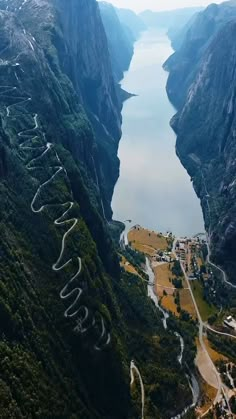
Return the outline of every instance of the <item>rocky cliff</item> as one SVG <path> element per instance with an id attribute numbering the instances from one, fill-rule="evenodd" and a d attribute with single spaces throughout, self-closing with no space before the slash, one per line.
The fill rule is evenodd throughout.
<path id="1" fill-rule="evenodd" d="M 184 372 L 185 362 L 193 362 L 194 350 L 185 351 L 183 366 L 178 363 L 179 342 L 171 330 L 176 321 L 171 318 L 170 331 L 164 330 L 159 313 L 147 298 L 144 284 L 140 278 L 121 273 L 117 253 L 114 249 L 103 210 L 109 215 L 110 199 L 118 171 L 117 148 L 120 132 L 120 104 L 117 98 L 106 37 L 97 4 L 94 0 L 0 0 L 0 9 L 0 275 L 0 418 L 98 418 L 105 419 L 136 418 L 140 416 L 140 394 L 138 381 L 130 388 L 130 365 L 132 358 L 137 363 L 144 380 L 147 397 L 146 411 L 151 416 L 173 416 L 191 402 L 191 393 Z M 188 332 L 190 325 L 186 325 L 186 341 L 191 342 Z M 165 347 L 172 347 L 171 354 Z"/>
<path id="2" fill-rule="evenodd" d="M 236 265 L 235 261 L 236 249 L 235 245 L 236 233 L 235 217 L 236 213 L 235 200 L 235 178 L 236 174 L 235 167 L 236 148 L 235 137 L 236 120 L 235 115 L 235 96 L 236 80 L 235 76 L 236 60 L 235 38 L 236 32 L 236 9 L 234 1 L 219 6 L 213 5 L 208 7 L 205 12 L 201 13 L 189 30 L 185 43 L 181 47 L 168 62 L 170 73 L 168 85 L 168 92 L 171 99 L 179 110 L 177 114 L 172 121 L 172 125 L 177 133 L 177 152 L 192 178 L 196 192 L 201 199 L 206 226 L 211 242 L 212 258 L 226 270 L 229 280 L 235 283 Z"/>
<path id="3" fill-rule="evenodd" d="M 52 2 L 40 0 L 33 3 L 29 1 L 23 3 L 19 8 L 15 7 L 15 2 L 2 2 L 8 10 L 13 10 L 26 32 L 29 32 L 40 45 L 49 60 L 53 71 L 57 77 L 66 76 L 79 98 L 79 102 L 85 110 L 91 122 L 96 133 L 93 152 L 89 159 L 88 165 L 102 197 L 102 206 L 108 219 L 111 215 L 110 203 L 114 185 L 119 175 L 119 162 L 117 156 L 117 150 L 121 132 L 121 104 L 118 98 L 112 72 L 110 58 L 107 45 L 107 41 L 98 6 L 96 2 L 80 2 L 80 13 L 78 13 L 78 2 L 72 0 L 68 3 L 56 0 Z"/>
<path id="4" fill-rule="evenodd" d="M 185 102 L 187 93 L 190 86 L 196 76 L 201 59 L 205 51 L 212 41 L 214 37 L 225 24 L 233 19 L 236 15 L 235 1 L 229 1 L 219 5 L 213 4 L 209 6 L 203 11 L 193 17 L 180 34 L 173 38 L 173 43 L 177 50 L 167 61 L 164 66 L 170 73 L 167 85 L 167 92 L 172 103 L 178 108 L 182 106 Z"/>
<path id="5" fill-rule="evenodd" d="M 138 39 L 141 33 L 147 29 L 147 27 L 142 18 L 131 10 L 128 9 L 116 8 L 116 12 L 119 19 L 121 23 L 125 29 L 128 36 L 132 38 L 134 41 Z"/>
<path id="6" fill-rule="evenodd" d="M 114 75 L 116 80 L 119 81 L 123 78 L 124 71 L 128 70 L 133 54 L 134 50 L 133 46 L 134 42 L 132 36 L 129 36 L 127 31 L 120 21 L 116 12 L 116 9 L 109 3 L 104 2 L 100 2 L 99 6 L 104 27 L 106 32 L 111 59 L 113 70 Z"/>

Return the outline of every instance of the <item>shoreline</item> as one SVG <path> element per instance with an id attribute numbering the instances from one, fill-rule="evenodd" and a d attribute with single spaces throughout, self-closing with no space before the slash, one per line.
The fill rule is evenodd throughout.
<path id="1" fill-rule="evenodd" d="M 147 226 L 151 229 L 156 229 L 158 223 L 162 231 L 169 230 L 176 231 L 177 235 L 193 234 L 204 229 L 202 213 L 198 199 L 190 182 L 190 178 L 175 153 L 175 134 L 169 125 L 170 118 L 176 112 L 168 99 L 166 92 L 167 75 L 162 67 L 163 63 L 172 52 L 169 39 L 164 31 L 152 30 L 146 30 L 135 44 L 134 54 L 129 68 L 120 84 L 122 89 L 135 93 L 135 100 L 129 100 L 125 102 L 122 112 L 122 136 L 119 144 L 120 174 L 116 183 L 112 200 L 113 218 L 119 220 L 124 220 L 128 213 L 134 222 Z M 190 210 L 196 220 L 194 230 L 191 222 L 187 220 L 187 214 Z M 168 199 L 158 200 L 165 192 Z M 170 212 L 170 207 L 174 207 L 175 211 Z M 145 56 L 145 65 L 143 61 L 142 56 Z M 155 127 L 159 120 L 159 128 Z M 157 218 L 159 223 L 154 222 Z"/>

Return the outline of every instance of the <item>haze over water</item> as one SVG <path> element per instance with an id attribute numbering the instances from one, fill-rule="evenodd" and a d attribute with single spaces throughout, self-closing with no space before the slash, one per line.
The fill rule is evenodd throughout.
<path id="1" fill-rule="evenodd" d="M 171 231 L 176 235 L 192 235 L 204 231 L 203 217 L 199 201 L 194 191 L 189 177 L 175 153 L 175 145 L 176 137 L 168 122 L 174 114 L 175 110 L 169 101 L 165 90 L 168 74 L 163 70 L 162 66 L 165 61 L 173 52 L 169 40 L 163 31 L 149 30 L 143 34 L 140 40 L 136 43 L 134 56 L 129 70 L 125 75 L 122 85 L 124 89 L 139 96 L 130 99 L 124 104 L 123 113 L 123 133 L 119 149 L 119 157 L 121 161 L 120 176 L 115 189 L 112 205 L 114 213 L 113 219 L 123 221 L 132 218 L 132 224 L 139 224 L 147 228 L 163 232 Z"/>

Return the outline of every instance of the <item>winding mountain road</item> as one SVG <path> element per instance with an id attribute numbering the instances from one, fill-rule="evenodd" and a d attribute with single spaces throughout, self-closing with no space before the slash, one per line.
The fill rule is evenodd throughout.
<path id="1" fill-rule="evenodd" d="M 223 281 L 226 284 L 230 287 L 236 289 L 236 285 L 228 281 L 227 276 L 224 270 L 212 262 L 211 262 L 210 258 L 211 256 L 210 243 L 210 239 L 207 235 L 207 242 L 208 254 L 207 259 L 208 263 L 216 269 L 221 272 Z"/>
<path id="2" fill-rule="evenodd" d="M 17 135 L 20 141 L 19 148 L 27 154 L 35 150 L 39 152 L 38 156 L 30 160 L 26 165 L 27 170 L 31 171 L 40 169 L 45 171 L 45 167 L 36 165 L 39 161 L 43 162 L 43 158 L 50 152 L 54 152 L 58 165 L 54 164 L 47 168 L 54 172 L 48 179 L 39 185 L 30 205 L 33 213 L 37 214 L 41 213 L 45 209 L 54 205 L 43 205 L 39 208 L 35 207 L 37 202 L 43 189 L 47 187 L 60 173 L 64 173 L 67 178 L 67 173 L 61 162 L 53 144 L 46 142 L 46 138 L 45 133 L 41 131 L 38 121 L 38 114 L 32 114 L 24 108 L 24 112 L 33 120 L 34 126 L 18 132 Z M 99 312 L 95 316 L 89 313 L 89 308 L 79 303 L 84 290 L 77 286 L 72 288 L 73 283 L 80 275 L 82 271 L 82 262 L 79 256 L 76 261 L 78 266 L 75 274 L 69 280 L 60 292 L 60 298 L 65 301 L 73 296 L 74 300 L 64 312 L 65 318 L 74 318 L 78 315 L 77 322 L 77 326 L 73 329 L 78 333 L 83 334 L 93 327 L 99 328 L 99 323 L 101 331 L 96 343 L 94 345 L 95 350 L 100 351 L 110 344 L 111 338 L 110 334 L 106 329 L 104 320 Z M 64 254 L 65 254 L 66 241 L 79 222 L 77 218 L 69 218 L 69 213 L 75 204 L 72 200 L 61 204 L 56 204 L 57 208 L 62 208 L 63 212 L 53 223 L 57 226 L 69 225 L 68 230 L 63 234 L 60 254 L 57 260 L 52 266 L 52 270 L 56 272 L 61 272 L 73 262 L 71 257 L 63 263 Z M 0 86 L 0 97 L 3 102 L 6 109 L 6 114 L 3 121 L 6 128 L 11 118 L 22 117 L 22 109 L 20 113 L 14 108 L 24 105 L 28 105 L 32 100 L 32 98 L 18 92 L 18 86 Z M 13 69 L 17 85 L 19 83 L 19 78 Z M 6 102 L 14 98 L 14 102 L 6 106 Z M 15 64 L 13 59 L 12 68 L 20 65 L 19 63 Z"/>
<path id="3" fill-rule="evenodd" d="M 221 272 L 223 281 L 224 283 L 233 288 L 236 289 L 236 285 L 227 280 L 227 276 L 224 270 L 212 262 L 211 263 L 210 257 L 211 259 L 211 250 L 210 248 L 212 223 L 211 207 L 209 202 L 209 198 L 211 197 L 207 188 L 206 181 L 203 172 L 202 168 L 201 167 L 201 172 L 204 186 L 205 192 L 205 197 L 207 204 L 209 216 L 209 222 L 210 220 L 209 227 L 209 231 L 207 234 L 207 244 L 208 252 L 207 259 L 208 263 L 216 269 Z"/>
<path id="4" fill-rule="evenodd" d="M 131 379 L 130 386 L 132 386 L 135 380 L 134 374 L 134 370 L 137 374 L 139 379 L 141 389 L 141 393 L 142 409 L 142 413 L 141 418 L 144 419 L 144 415 L 145 401 L 145 391 L 143 381 L 140 373 L 133 360 L 132 359 L 130 366 L 130 375 Z"/>

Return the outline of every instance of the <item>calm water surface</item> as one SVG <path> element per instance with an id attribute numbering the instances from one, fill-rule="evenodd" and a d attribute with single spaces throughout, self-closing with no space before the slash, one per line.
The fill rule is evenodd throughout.
<path id="1" fill-rule="evenodd" d="M 135 52 L 129 71 L 125 75 L 122 85 L 124 89 L 137 95 L 126 102 L 123 109 L 123 134 L 119 150 L 119 157 L 121 161 L 120 177 L 116 186 L 112 204 L 115 219 L 122 221 L 131 218 L 133 224 L 139 224 L 147 228 L 164 232 L 171 230 L 175 235 L 191 235 L 204 231 L 203 220 L 200 203 L 194 191 L 188 175 L 175 154 L 175 143 L 176 137 L 168 123 L 175 112 L 167 97 L 165 88 L 168 74 L 163 70 L 162 66 L 165 61 L 173 52 L 169 41 L 164 32 L 151 30 L 144 33 L 141 39 L 136 43 Z"/>

